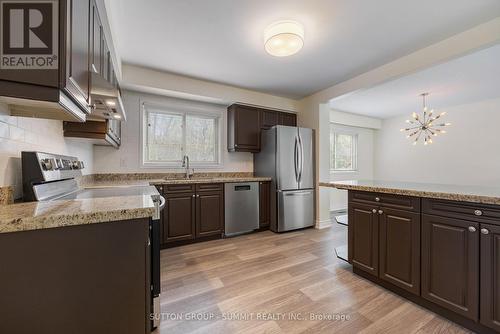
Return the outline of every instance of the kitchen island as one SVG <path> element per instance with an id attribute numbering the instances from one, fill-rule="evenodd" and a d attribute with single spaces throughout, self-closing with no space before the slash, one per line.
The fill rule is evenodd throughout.
<path id="1" fill-rule="evenodd" d="M 500 188 L 416 183 L 392 182 L 373 180 L 320 183 L 321 186 L 348 190 L 348 262 L 352 264 L 354 273 L 364 277 L 462 325 L 477 332 L 490 333 L 500 332 Z"/>

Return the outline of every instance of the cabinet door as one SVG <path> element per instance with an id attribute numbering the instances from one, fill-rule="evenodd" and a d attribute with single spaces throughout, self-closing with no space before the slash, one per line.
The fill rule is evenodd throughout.
<path id="1" fill-rule="evenodd" d="M 366 205 L 349 203 L 348 224 L 348 250 L 349 262 L 355 267 L 373 275 L 378 276 L 378 248 L 379 216 L 375 207 Z"/>
<path id="2" fill-rule="evenodd" d="M 279 113 L 275 111 L 269 110 L 263 110 L 265 109 L 261 110 L 261 128 L 264 129 L 268 129 L 276 125 L 278 125 L 279 119 Z"/>
<path id="3" fill-rule="evenodd" d="M 67 5 L 66 46 L 66 61 L 64 86 L 63 89 L 78 103 L 86 110 L 90 112 L 89 104 L 90 92 L 90 35 L 91 31 L 90 26 L 90 0 L 68 0 Z"/>
<path id="4" fill-rule="evenodd" d="M 271 182 L 260 182 L 259 187 L 259 227 L 262 228 L 268 227 L 270 223 L 270 194 Z"/>
<path id="5" fill-rule="evenodd" d="M 167 193 L 165 210 L 164 231 L 163 240 L 166 242 L 194 239 L 195 235 L 195 194 L 191 192 L 187 193 Z"/>
<path id="6" fill-rule="evenodd" d="M 238 105 L 234 105 L 230 107 L 228 117 L 228 150 L 231 151 L 256 152 L 260 152 L 260 113 L 259 109 L 251 107 Z"/>
<path id="7" fill-rule="evenodd" d="M 103 60 L 102 45 L 102 27 L 98 12 L 97 6 L 95 2 L 96 1 L 92 1 L 92 22 L 91 27 L 92 31 L 91 38 L 92 36 L 91 46 L 92 44 L 91 59 L 91 70 L 95 73 L 102 75 L 102 64 Z"/>
<path id="8" fill-rule="evenodd" d="M 500 226 L 481 224 L 481 291 L 480 320 L 482 324 L 491 328 L 500 333 Z"/>
<path id="9" fill-rule="evenodd" d="M 297 126 L 297 117 L 295 114 L 289 113 L 280 113 L 279 118 L 279 125 L 292 126 Z"/>
<path id="10" fill-rule="evenodd" d="M 478 317 L 478 306 L 479 250 L 479 224 L 474 222 L 450 218 L 427 215 L 423 215 L 422 222 L 422 297 L 472 320 L 477 321 Z"/>
<path id="11" fill-rule="evenodd" d="M 218 191 L 214 192 L 206 191 L 208 192 L 198 192 L 196 195 L 196 238 L 215 235 L 221 235 L 223 231 L 224 215 L 224 204 L 223 193 Z"/>
<path id="12" fill-rule="evenodd" d="M 380 278 L 401 288 L 418 295 L 420 294 L 420 214 L 411 212 L 403 211 L 382 207 L 379 212 L 380 242 L 380 255 L 379 260 L 380 264 L 379 273 Z"/>
<path id="13" fill-rule="evenodd" d="M 110 75 L 110 54 L 108 45 L 106 40 L 104 36 L 104 34 L 102 34 L 102 42 L 101 40 L 102 46 L 102 51 L 103 55 L 102 62 L 102 75 L 105 79 L 109 81 Z"/>

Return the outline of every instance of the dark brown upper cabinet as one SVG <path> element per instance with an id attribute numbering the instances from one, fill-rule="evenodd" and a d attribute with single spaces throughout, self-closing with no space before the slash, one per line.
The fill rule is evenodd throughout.
<path id="1" fill-rule="evenodd" d="M 68 0 L 66 11 L 67 22 L 66 27 L 66 50 L 65 75 L 62 76 L 63 82 L 63 89 L 69 96 L 73 98 L 86 113 L 90 113 L 90 52 L 92 38 L 90 33 L 91 1 L 87 0 Z"/>
<path id="2" fill-rule="evenodd" d="M 97 7 L 94 2 L 92 9 L 92 22 L 91 20 L 92 38 L 91 63 L 91 71 L 97 74 L 103 75 L 104 55 L 103 51 L 104 39 L 104 34 L 101 21 L 99 15 Z"/>
<path id="3" fill-rule="evenodd" d="M 260 152 L 260 109 L 254 107 L 235 104 L 228 107 L 228 151 L 253 152 Z"/>
<path id="4" fill-rule="evenodd" d="M 294 114 L 290 113 L 280 112 L 279 115 L 279 120 L 278 124 L 280 125 L 291 126 L 297 126 L 297 116 Z"/>
<path id="5" fill-rule="evenodd" d="M 418 295 L 420 294 L 420 214 L 383 207 L 378 208 L 379 218 L 380 237 L 379 250 L 379 276 L 380 278 L 412 293 Z"/>
<path id="6" fill-rule="evenodd" d="M 349 245 L 348 252 L 349 261 L 353 266 L 374 276 L 378 276 L 379 264 L 379 240 L 378 236 L 379 230 L 379 219 L 377 211 L 374 206 L 355 203 L 349 203 L 348 222 L 349 229 L 348 230 Z"/>
<path id="7" fill-rule="evenodd" d="M 274 126 L 279 124 L 279 120 L 280 116 L 278 112 L 271 110 L 269 110 L 261 109 L 261 126 L 260 124 L 261 129 L 268 129 Z"/>
<path id="8" fill-rule="evenodd" d="M 439 305 L 474 321 L 478 321 L 479 285 L 479 223 L 459 219 L 428 215 L 424 214 L 422 220 L 422 297 Z"/>
<path id="9" fill-rule="evenodd" d="M 100 146 L 112 146 L 118 149 L 121 144 L 121 122 L 116 120 L 106 120 L 102 121 L 87 121 L 83 123 L 75 122 L 63 122 L 63 133 L 64 137 L 69 137 L 87 139 L 94 144 Z"/>
<path id="10" fill-rule="evenodd" d="M 0 69 L 0 100 L 7 104 L 11 115 L 18 116 L 44 118 L 78 122 L 84 122 L 88 116 L 100 118 L 107 116 L 100 110 L 105 109 L 110 113 L 118 112 L 124 119 L 121 100 L 118 89 L 113 91 L 107 88 L 116 86 L 116 75 L 111 75 L 111 79 L 103 77 L 105 71 L 115 73 L 111 61 L 106 67 L 106 57 L 109 57 L 109 46 L 105 44 L 103 22 L 107 18 L 99 15 L 98 9 L 94 0 L 61 0 L 54 5 L 58 6 L 57 26 L 55 33 L 56 41 L 52 43 L 51 58 L 57 66 L 45 69 Z M 120 101 L 114 111 L 98 102 L 108 98 Z M 104 90 L 102 82 L 109 80 Z M 106 96 L 101 96 L 104 91 Z"/>
<path id="11" fill-rule="evenodd" d="M 269 227 L 270 223 L 271 213 L 271 197 L 270 199 L 271 193 L 271 182 L 268 181 L 264 182 L 260 182 L 259 185 L 259 227 L 264 228 Z"/>
<path id="12" fill-rule="evenodd" d="M 233 104 L 228 109 L 228 151 L 232 152 L 236 151 L 247 152 L 260 152 L 260 134 L 261 130 L 270 128 L 276 125 L 297 126 L 297 118 L 295 114 L 260 108 L 238 104 Z"/>
<path id="13" fill-rule="evenodd" d="M 487 224 L 481 224 L 480 256 L 481 258 L 481 273 L 480 320 L 482 324 L 500 333 L 500 225 L 498 226 Z"/>

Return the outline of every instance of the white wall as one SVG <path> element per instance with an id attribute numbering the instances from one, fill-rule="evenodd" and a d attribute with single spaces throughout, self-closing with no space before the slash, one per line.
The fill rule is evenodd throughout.
<path id="1" fill-rule="evenodd" d="M 14 196 L 19 199 L 22 195 L 21 151 L 42 151 L 52 153 L 76 156 L 83 160 L 85 164 L 84 174 L 91 174 L 93 171 L 93 149 L 90 143 L 76 139 L 63 138 L 62 121 L 19 117 L 9 116 L 6 104 L 0 104 L 0 186 L 14 186 Z"/>
<path id="2" fill-rule="evenodd" d="M 182 100 L 161 96 L 129 91 L 123 91 L 123 98 L 124 107 L 127 113 L 127 121 L 122 123 L 122 144 L 119 150 L 109 147 L 99 146 L 95 146 L 94 151 L 94 170 L 98 173 L 127 173 L 168 172 L 173 172 L 182 171 L 181 167 L 175 169 L 159 168 L 147 168 L 141 167 L 140 143 L 141 129 L 140 116 L 141 106 L 140 108 L 141 101 L 147 101 L 159 104 L 186 103 L 197 105 L 206 105 L 210 108 L 219 108 L 223 113 L 225 117 L 221 121 L 223 137 L 222 146 L 222 154 L 223 166 L 220 168 L 212 168 L 204 171 L 230 171 L 253 172 L 253 155 L 250 153 L 239 152 L 229 153 L 227 150 L 227 129 L 226 110 L 227 106 Z M 202 169 L 196 169 L 196 171 L 202 171 Z"/>
<path id="3" fill-rule="evenodd" d="M 358 179 L 373 179 L 374 161 L 374 130 L 367 128 L 349 126 L 334 124 L 334 129 L 337 130 L 358 135 L 358 145 L 357 150 L 358 154 L 357 167 L 357 171 L 349 172 L 330 172 L 330 181 L 338 181 Z M 330 189 L 330 211 L 347 209 L 347 191 L 336 189 Z"/>
<path id="4" fill-rule="evenodd" d="M 448 112 L 444 120 L 452 123 L 445 134 L 434 139 L 434 144 L 426 146 L 419 144 L 415 146 L 398 130 L 403 127 L 411 111 L 408 111 L 408 115 L 385 120 L 375 137 L 375 169 L 374 174 L 376 179 L 450 184 L 500 186 L 500 99 L 495 99 L 439 110 Z"/>
<path id="5" fill-rule="evenodd" d="M 292 99 L 218 83 L 193 78 L 129 64 L 123 64 L 122 69 L 122 77 L 121 86 L 126 89 L 148 93 L 169 96 L 186 99 L 212 102 L 229 105 L 237 102 L 288 111 L 297 111 L 297 107 L 298 101 Z"/>

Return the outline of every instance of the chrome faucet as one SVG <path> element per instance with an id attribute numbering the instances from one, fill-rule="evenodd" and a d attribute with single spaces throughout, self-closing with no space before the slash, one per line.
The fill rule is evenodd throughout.
<path id="1" fill-rule="evenodd" d="M 185 175 L 186 179 L 190 179 L 191 177 L 194 173 L 194 168 L 192 171 L 190 168 L 189 158 L 188 155 L 185 155 L 183 156 L 182 167 L 186 168 L 185 169 Z"/>

